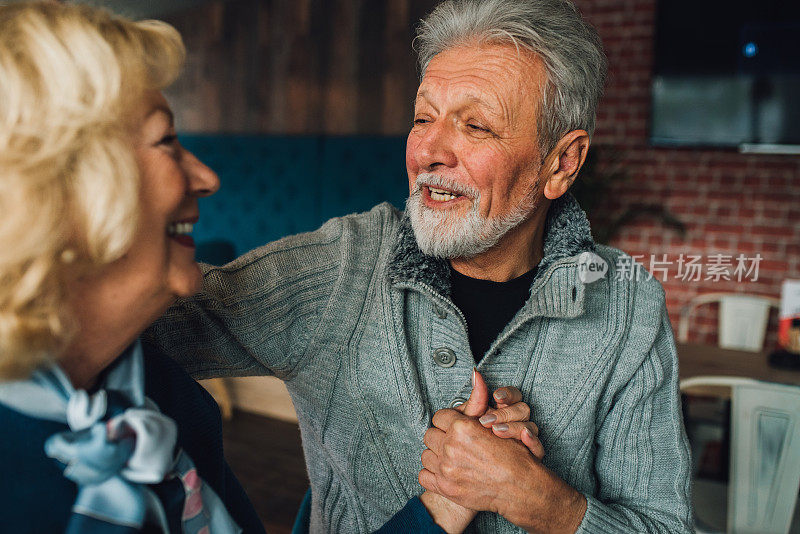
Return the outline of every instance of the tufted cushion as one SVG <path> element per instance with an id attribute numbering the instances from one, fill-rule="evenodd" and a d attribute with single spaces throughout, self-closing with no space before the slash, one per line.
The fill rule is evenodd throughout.
<path id="1" fill-rule="evenodd" d="M 203 257 L 203 243 L 211 241 L 230 242 L 237 255 L 283 236 L 314 229 L 331 217 L 367 210 L 380 202 L 389 201 L 399 207 L 403 207 L 408 190 L 404 159 L 405 137 L 284 137 L 228 135 L 181 135 L 181 143 L 220 175 L 222 186 L 218 193 L 201 201 L 201 217 L 193 233 L 199 245 L 198 260 L 213 261 Z"/>

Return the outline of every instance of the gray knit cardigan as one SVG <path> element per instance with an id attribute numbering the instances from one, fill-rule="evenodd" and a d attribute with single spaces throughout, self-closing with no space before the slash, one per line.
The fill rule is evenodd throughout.
<path id="1" fill-rule="evenodd" d="M 222 267 L 206 268 L 203 292 L 176 305 L 149 331 L 149 337 L 197 378 L 220 376 L 275 375 L 285 381 L 298 414 L 313 497 L 310 530 L 315 533 L 367 533 L 377 528 L 422 490 L 417 480 L 423 436 L 434 412 L 469 396 L 473 362 L 464 317 L 450 300 L 448 263 L 421 254 L 404 214 L 385 203 L 366 213 L 333 219 L 314 232 L 288 237 L 255 250 Z M 593 243 L 587 218 L 569 194 L 551 205 L 545 229 L 544 255 L 529 298 L 477 365 L 491 389 L 507 385 L 518 386 L 532 410 L 546 454 L 544 463 L 589 500 L 580 532 L 691 532 L 690 461 L 680 409 L 676 352 L 661 285 L 637 267 L 632 276 L 618 276 L 615 270 L 621 251 Z M 591 250 L 606 260 L 611 269 L 607 277 L 585 285 L 578 278 L 577 256 Z M 497 514 L 481 512 L 467 532 L 511 533 L 520 530 Z M 446 368 L 432 356 L 437 349 L 451 349 L 456 363 Z"/>

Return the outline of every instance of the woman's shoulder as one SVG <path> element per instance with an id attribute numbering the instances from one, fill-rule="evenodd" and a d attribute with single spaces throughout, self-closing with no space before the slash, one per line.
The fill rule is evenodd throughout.
<path id="1" fill-rule="evenodd" d="M 173 419 L 178 427 L 178 443 L 191 457 L 204 479 L 216 489 L 223 483 L 224 476 L 222 426 L 219 409 L 213 398 L 176 363 L 170 358 L 151 345 L 143 342 L 145 378 L 145 394 L 157 404 L 161 412 Z"/>
<path id="2" fill-rule="evenodd" d="M 51 435 L 69 429 L 65 424 L 29 416 L 0 403 L 0 426 L 3 436 L 0 440 L 0 469 L 27 469 L 32 464 L 40 463 L 45 464 L 54 464 L 52 460 L 45 455 L 44 448 L 44 443 Z M 7 488 L 8 484 L 0 484 L 0 492 Z"/>
<path id="3" fill-rule="evenodd" d="M 153 346 L 143 342 L 143 350 L 145 361 L 145 394 L 159 405 L 160 410 L 175 421 L 179 430 L 178 443 L 190 456 L 204 481 L 210 485 L 220 497 L 237 523 L 247 532 L 263 532 L 259 518 L 241 486 L 226 464 L 223 454 L 222 424 L 219 410 L 213 398 L 176 363 Z"/>
<path id="4" fill-rule="evenodd" d="M 144 341 L 142 345 L 144 358 L 145 378 L 145 394 L 157 403 L 161 411 L 174 418 L 173 414 L 199 416 L 215 421 L 218 427 L 221 424 L 219 410 L 213 398 L 172 359 L 154 346 Z"/>
<path id="5" fill-rule="evenodd" d="M 30 417 L 0 404 L 0 425 L 3 435 L 0 441 L 0 480 L 6 481 L 0 487 L 0 510 L 4 531 L 23 533 L 62 531 L 68 517 L 77 492 L 75 484 L 64 477 L 61 470 L 55 461 L 45 455 L 44 442 L 50 436 L 67 428 L 64 424 Z"/>

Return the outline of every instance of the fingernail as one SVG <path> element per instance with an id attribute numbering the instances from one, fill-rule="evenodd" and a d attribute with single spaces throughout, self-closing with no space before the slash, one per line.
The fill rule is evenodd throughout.
<path id="1" fill-rule="evenodd" d="M 494 425 L 493 424 L 493 429 L 500 432 L 504 432 L 508 431 L 509 428 L 507 424 L 503 423 L 500 424 Z"/>
<path id="2" fill-rule="evenodd" d="M 529 438 L 534 439 L 535 437 L 531 430 L 529 428 L 525 428 L 524 431 L 529 437 Z"/>
<path id="3" fill-rule="evenodd" d="M 485 414 L 479 418 L 480 423 L 485 425 L 486 424 L 490 424 L 496 421 L 498 417 L 494 414 Z"/>
<path id="4" fill-rule="evenodd" d="M 477 372 L 476 367 L 473 367 L 472 377 L 471 378 L 472 384 L 472 388 L 474 389 L 476 382 L 476 374 Z"/>
<path id="5" fill-rule="evenodd" d="M 499 390 L 494 393 L 494 395 L 496 399 L 501 401 L 507 398 L 508 396 L 507 392 L 504 390 Z"/>

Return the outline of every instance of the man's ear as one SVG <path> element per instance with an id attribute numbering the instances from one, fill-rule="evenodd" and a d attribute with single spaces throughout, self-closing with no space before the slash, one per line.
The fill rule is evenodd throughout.
<path id="1" fill-rule="evenodd" d="M 573 130 L 564 135 L 559 141 L 556 146 L 548 155 L 543 166 L 545 184 L 544 189 L 544 196 L 551 200 L 557 199 L 565 193 L 576 179 L 578 173 L 585 161 L 590 142 L 588 133 L 584 130 Z"/>

